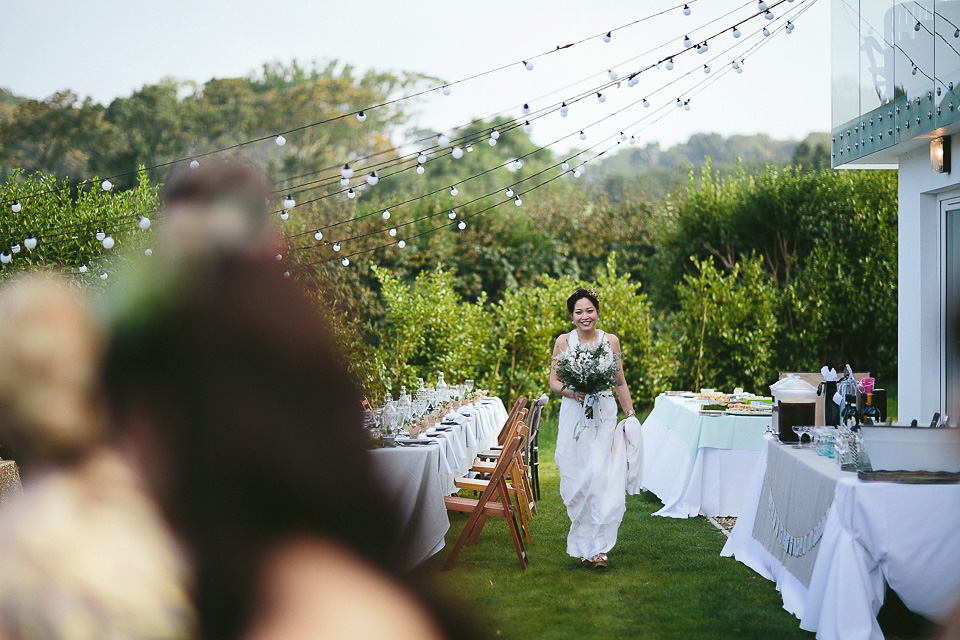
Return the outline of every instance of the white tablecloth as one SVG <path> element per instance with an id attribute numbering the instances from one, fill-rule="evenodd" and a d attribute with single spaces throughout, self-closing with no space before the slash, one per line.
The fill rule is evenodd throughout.
<path id="1" fill-rule="evenodd" d="M 763 443 L 763 434 L 771 419 L 767 416 L 699 416 L 699 403 L 673 396 L 660 395 L 655 402 L 655 407 L 643 424 L 643 487 L 657 495 L 664 505 L 655 515 L 680 518 L 694 517 L 700 514 L 714 516 L 737 516 Z"/>
<path id="2" fill-rule="evenodd" d="M 449 521 L 442 497 L 455 493 L 454 478 L 468 473 L 478 451 L 487 449 L 494 444 L 507 415 L 502 401 L 498 398 L 489 398 L 479 405 L 469 405 L 446 417 L 451 423 L 447 431 L 434 431 L 432 435 L 421 438 L 429 443 L 372 450 L 371 455 L 381 486 L 394 503 L 402 519 L 403 546 L 407 551 L 406 566 L 411 569 L 442 549 L 444 545 L 444 536 L 449 527 Z"/>
<path id="3" fill-rule="evenodd" d="M 875 619 L 888 583 L 909 609 L 935 620 L 942 619 L 960 596 L 960 485 L 913 485 L 859 481 L 854 473 L 842 473 L 836 482 L 833 500 L 824 515 L 821 530 L 811 540 L 815 557 L 808 587 L 754 537 L 754 531 L 762 529 L 765 523 L 756 521 L 773 518 L 771 506 L 760 501 L 766 478 L 775 472 L 768 464 L 772 447 L 786 447 L 770 439 L 758 462 L 741 515 L 721 555 L 732 556 L 777 584 L 786 610 L 800 618 L 800 628 L 816 632 L 819 639 L 878 639 L 884 637 Z M 793 486 L 800 495 L 825 475 L 817 468 L 824 463 L 812 451 L 789 448 L 785 451 L 798 460 Z M 799 497 L 790 507 L 795 509 L 815 503 Z M 819 522 L 820 516 L 811 512 L 806 520 Z M 803 536 L 807 531 L 789 531 L 790 536 Z M 787 507 L 774 504 L 778 512 L 785 512 Z"/>

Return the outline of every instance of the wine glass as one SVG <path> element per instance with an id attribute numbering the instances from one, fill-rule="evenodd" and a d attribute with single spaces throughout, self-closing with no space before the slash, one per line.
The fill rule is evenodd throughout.
<path id="1" fill-rule="evenodd" d="M 468 393 L 472 391 L 473 389 L 474 384 L 474 380 L 472 379 L 466 379 L 464 385 Z"/>

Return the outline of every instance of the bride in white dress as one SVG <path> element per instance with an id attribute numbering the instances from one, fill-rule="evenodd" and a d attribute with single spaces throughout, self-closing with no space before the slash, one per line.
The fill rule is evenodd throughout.
<path id="1" fill-rule="evenodd" d="M 607 567 L 607 554 L 616 543 L 618 530 L 625 511 L 627 462 L 623 447 L 613 446 L 617 426 L 617 406 L 611 391 L 602 392 L 599 402 L 599 427 L 578 428 L 583 411 L 584 395 L 563 386 L 556 374 L 556 363 L 554 359 L 550 377 L 550 389 L 562 396 L 555 459 L 560 476 L 560 492 L 571 522 L 567 543 L 567 554 L 580 559 L 583 566 Z M 600 306 L 595 294 L 580 288 L 567 299 L 567 308 L 576 329 L 558 337 L 553 352 L 554 358 L 570 348 L 575 348 L 578 344 L 591 347 L 601 344 L 615 356 L 621 355 L 621 347 L 617 337 L 596 328 Z M 621 366 L 617 379 L 621 384 L 614 387 L 621 406 L 629 417 L 635 414 Z"/>

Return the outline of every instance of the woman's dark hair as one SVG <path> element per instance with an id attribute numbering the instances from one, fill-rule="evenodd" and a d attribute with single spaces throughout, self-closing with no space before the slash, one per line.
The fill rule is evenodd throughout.
<path id="1" fill-rule="evenodd" d="M 191 548 L 196 570 L 195 594 L 203 638 L 237 638 L 248 623 L 257 595 L 259 563 L 272 546 L 299 536 L 323 536 L 349 548 L 390 573 L 397 573 L 398 520 L 374 481 L 363 432 L 360 396 L 312 300 L 269 261 L 234 256 L 221 258 L 176 296 L 167 296 L 150 311 L 118 323 L 106 356 L 104 379 L 117 425 L 146 424 L 157 444 L 157 459 L 167 479 L 161 483 L 160 500 L 171 522 Z"/>
<path id="2" fill-rule="evenodd" d="M 586 289 L 581 288 L 577 290 L 567 299 L 566 303 L 569 315 L 572 315 L 577 301 L 585 298 L 591 301 L 595 308 L 599 311 L 600 305 L 598 298 L 593 293 Z"/>

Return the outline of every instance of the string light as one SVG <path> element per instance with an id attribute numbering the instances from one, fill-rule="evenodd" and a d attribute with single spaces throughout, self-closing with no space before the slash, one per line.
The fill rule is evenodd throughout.
<path id="1" fill-rule="evenodd" d="M 496 129 L 492 130 L 490 135 L 492 139 L 499 139 L 500 135 L 499 130 L 498 132 Z"/>
<path id="2" fill-rule="evenodd" d="M 607 43 L 611 42 L 612 38 L 612 32 L 608 32 L 603 36 L 603 40 L 606 44 Z"/>
<path id="3" fill-rule="evenodd" d="M 788 34 L 792 33 L 795 27 L 792 22 L 788 21 L 785 26 L 785 32 Z"/>
<path id="4" fill-rule="evenodd" d="M 437 136 L 437 142 L 439 146 L 443 147 L 447 146 L 450 142 L 449 137 L 442 133 Z"/>
<path id="5" fill-rule="evenodd" d="M 22 205 L 19 200 L 15 200 L 11 206 L 11 209 L 13 213 L 19 213 L 22 209 Z"/>
<path id="6" fill-rule="evenodd" d="M 81 265 L 78 269 L 79 272 L 82 273 L 86 273 L 87 271 L 87 266 L 85 265 Z"/>
<path id="7" fill-rule="evenodd" d="M 442 87 L 442 91 L 443 95 L 448 96 L 451 94 L 452 90 L 450 86 L 449 85 L 445 85 Z"/>
<path id="8" fill-rule="evenodd" d="M 344 164 L 343 168 L 341 170 L 341 178 L 348 180 L 352 178 L 354 174 L 353 170 L 348 164 Z"/>
<path id="9" fill-rule="evenodd" d="M 151 226 L 151 221 L 148 217 L 144 216 L 138 216 L 138 227 L 142 230 L 148 230 Z"/>
<path id="10" fill-rule="evenodd" d="M 366 114 L 361 110 L 362 111 L 358 111 L 356 115 L 356 119 L 360 122 L 364 122 L 367 118 Z"/>
<path id="11" fill-rule="evenodd" d="M 450 191 L 449 190 L 450 195 L 456 197 L 459 193 L 459 192 L 456 186 L 451 186 Z"/>
<path id="12" fill-rule="evenodd" d="M 606 101 L 606 95 L 601 92 L 597 92 L 597 97 L 599 102 L 602 103 Z"/>
<path id="13" fill-rule="evenodd" d="M 528 61 L 523 61 L 524 67 L 529 71 L 533 71 L 534 67 L 533 63 Z"/>
<path id="14" fill-rule="evenodd" d="M 521 159 L 518 158 L 513 161 L 512 165 L 515 170 L 519 170 L 523 167 L 523 163 Z"/>
<path id="15" fill-rule="evenodd" d="M 277 255 L 276 253 L 275 260 L 278 261 L 282 261 L 283 257 L 282 254 L 278 253 Z"/>
<path id="16" fill-rule="evenodd" d="M 282 221 L 286 221 L 289 217 L 289 215 L 288 211 L 284 210 L 280 215 L 280 217 Z"/>
<path id="17" fill-rule="evenodd" d="M 351 199 L 355 198 L 356 197 L 356 193 L 354 189 L 350 188 L 347 192 L 347 197 Z"/>
<path id="18" fill-rule="evenodd" d="M 420 175 L 423 175 L 425 171 L 423 166 L 422 165 L 418 165 L 416 168 L 416 173 Z"/>
<path id="19" fill-rule="evenodd" d="M 315 240 L 319 241 L 323 239 L 323 235 L 322 231 L 315 231 L 314 236 Z"/>
<path id="20" fill-rule="evenodd" d="M 193 159 L 189 164 L 190 169 L 194 170 L 198 168 L 199 168 L 200 164 L 197 160 Z"/>
<path id="21" fill-rule="evenodd" d="M 636 142 L 636 140 L 635 136 L 631 135 L 629 139 L 629 143 L 633 146 Z"/>
<path id="22" fill-rule="evenodd" d="M 669 57 L 665 63 L 665 67 L 667 71 L 673 70 L 674 66 L 673 57 Z"/>
<path id="23" fill-rule="evenodd" d="M 95 235 L 96 240 L 100 242 L 101 242 L 105 239 L 106 235 L 104 231 L 102 230 L 98 230 Z"/>
<path id="24" fill-rule="evenodd" d="M 497 143 L 497 139 L 491 137 L 491 138 L 488 139 L 488 142 L 489 146 L 495 146 Z"/>
<path id="25" fill-rule="evenodd" d="M 510 188 L 508 187 L 505 192 L 505 195 L 509 198 L 514 196 L 514 191 Z"/>
<path id="26" fill-rule="evenodd" d="M 583 130 L 581 130 L 579 134 L 580 141 L 581 140 L 586 140 L 587 136 Z"/>
<path id="27" fill-rule="evenodd" d="M 740 38 L 741 34 L 741 32 L 738 27 L 734 27 L 732 34 L 734 38 Z"/>
<path id="28" fill-rule="evenodd" d="M 293 208 L 296 206 L 296 202 L 292 195 L 287 195 L 283 201 L 283 207 L 288 210 Z"/>
<path id="29" fill-rule="evenodd" d="M 405 248 L 406 246 L 406 242 L 402 239 L 398 241 L 397 246 L 401 249 Z"/>
<path id="30" fill-rule="evenodd" d="M 148 257 L 152 256 L 153 253 L 151 248 L 146 248 L 144 252 L 144 254 L 147 258 Z"/>
<path id="31" fill-rule="evenodd" d="M 277 135 L 275 139 L 275 142 L 277 146 L 282 147 L 286 144 L 286 138 L 281 134 L 282 135 Z"/>
<path id="32" fill-rule="evenodd" d="M 697 50 L 699 54 L 703 54 L 708 52 L 709 50 L 709 45 L 707 41 L 704 41 L 698 48 Z"/>
<path id="33" fill-rule="evenodd" d="M 379 182 L 379 178 L 376 171 L 371 171 L 366 177 L 366 182 L 371 186 L 375 186 Z"/>
<path id="34" fill-rule="evenodd" d="M 582 175 L 580 170 L 579 169 L 575 169 L 572 174 L 574 178 L 580 178 L 581 174 Z"/>
<path id="35" fill-rule="evenodd" d="M 111 190 L 113 186 L 112 182 L 108 179 L 107 179 L 103 181 L 102 180 L 101 187 L 103 191 L 109 191 Z"/>
<path id="36" fill-rule="evenodd" d="M 562 117 L 567 117 L 569 111 L 569 107 L 567 106 L 565 102 L 563 102 L 560 109 L 560 113 Z"/>
<path id="37" fill-rule="evenodd" d="M 526 120 L 523 126 L 523 129 L 525 133 L 531 133 L 533 128 L 530 122 Z"/>
<path id="38" fill-rule="evenodd" d="M 349 266 L 350 262 L 348 258 L 346 257 L 345 256 L 341 262 L 341 264 L 344 266 Z"/>
<path id="39" fill-rule="evenodd" d="M 457 225 L 459 230 L 463 230 L 466 228 L 466 224 L 465 221 L 461 220 Z"/>
<path id="40" fill-rule="evenodd" d="M 768 28 L 764 27 L 762 31 L 764 37 L 768 37 L 771 33 Z"/>
<path id="41" fill-rule="evenodd" d="M 452 220 L 456 219 L 457 215 L 456 214 L 453 210 L 450 210 L 448 213 L 448 218 Z"/>
<path id="42" fill-rule="evenodd" d="M 25 248 L 29 250 L 33 250 L 37 245 L 37 238 L 32 235 L 27 235 L 23 243 Z"/>
<path id="43" fill-rule="evenodd" d="M 417 157 L 417 161 L 419 164 L 423 164 L 427 161 L 427 157 L 424 153 L 420 152 Z"/>
<path id="44" fill-rule="evenodd" d="M 391 215 L 390 211 L 385 209 L 382 213 L 381 215 L 382 219 L 386 220 L 390 219 Z"/>
<path id="45" fill-rule="evenodd" d="M 626 141 L 628 136 L 627 135 L 627 134 L 622 131 L 620 133 L 620 140 L 622 141 Z"/>
<path id="46" fill-rule="evenodd" d="M 333 250 L 336 252 L 338 252 L 341 250 L 341 246 L 340 242 L 336 242 L 333 246 Z"/>
<path id="47" fill-rule="evenodd" d="M 467 153 L 471 153 L 473 151 L 473 147 L 471 144 L 467 144 L 469 145 L 466 145 L 465 149 Z"/>
<path id="48" fill-rule="evenodd" d="M 109 277 L 107 272 L 103 272 L 100 276 L 101 280 L 106 281 L 108 278 Z"/>
<path id="49" fill-rule="evenodd" d="M 346 178 L 340 178 L 339 183 L 341 187 L 348 187 L 350 183 L 350 180 Z"/>
<path id="50" fill-rule="evenodd" d="M 763 0 L 758 0 L 758 11 L 762 12 L 767 10 L 767 3 Z"/>
<path id="51" fill-rule="evenodd" d="M 682 9 L 683 15 L 687 16 L 691 15 L 691 11 L 690 7 L 686 4 L 685 4 Z"/>
<path id="52" fill-rule="evenodd" d="M 561 169 L 566 172 L 569 168 L 569 162 L 565 161 L 563 161 L 561 165 Z"/>
<path id="53" fill-rule="evenodd" d="M 395 228 L 391 228 L 388 233 L 392 237 L 396 236 L 397 232 L 397 229 Z"/>
<path id="54" fill-rule="evenodd" d="M 704 73 L 707 74 L 711 73 L 711 70 L 709 66 L 705 64 L 704 67 Z"/>
<path id="55" fill-rule="evenodd" d="M 683 39 L 683 44 L 685 48 L 690 48 L 692 45 L 692 41 L 689 37 L 688 35 L 685 35 Z"/>
<path id="56" fill-rule="evenodd" d="M 650 107 L 650 103 L 648 99 L 644 98 L 642 101 L 642 105 L 643 107 L 648 108 Z"/>
<path id="57" fill-rule="evenodd" d="M 772 11 L 768 10 L 764 13 L 764 18 L 768 20 L 773 20 L 775 16 L 774 15 Z"/>
<path id="58" fill-rule="evenodd" d="M 611 69 L 612 70 L 608 70 L 608 76 L 611 81 L 615 81 L 619 78 L 617 72 Z"/>
<path id="59" fill-rule="evenodd" d="M 8 264 L 11 262 L 12 258 L 11 254 L 5 249 L 0 253 L 0 263 L 4 264 Z"/>
<path id="60" fill-rule="evenodd" d="M 522 106 L 521 111 L 523 115 L 527 115 L 531 112 L 531 108 L 528 103 L 524 103 Z"/>
<path id="61" fill-rule="evenodd" d="M 19 243 L 14 242 L 14 243 L 10 248 L 11 253 L 13 254 L 17 254 L 21 251 L 21 247 Z"/>
<path id="62" fill-rule="evenodd" d="M 515 201 L 514 200 L 515 206 L 517 206 L 518 207 L 522 205 L 522 201 L 519 195 L 517 195 Z"/>

